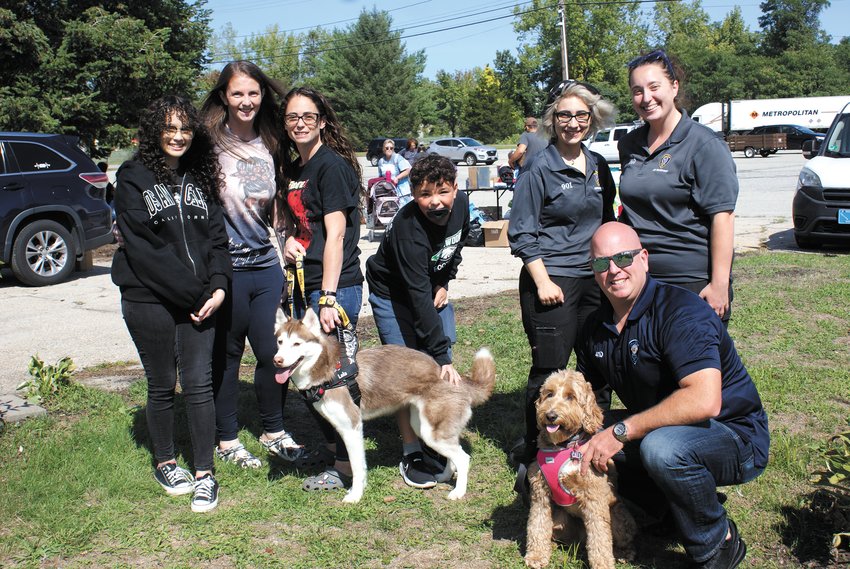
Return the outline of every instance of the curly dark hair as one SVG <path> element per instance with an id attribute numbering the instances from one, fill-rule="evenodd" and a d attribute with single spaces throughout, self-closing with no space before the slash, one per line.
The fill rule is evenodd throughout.
<path id="1" fill-rule="evenodd" d="M 236 76 L 243 75 L 255 80 L 261 88 L 262 98 L 259 109 L 254 120 L 254 127 L 262 139 L 265 146 L 274 157 L 277 151 L 282 132 L 278 118 L 278 98 L 283 96 L 286 91 L 282 84 L 266 75 L 255 63 L 244 60 L 229 62 L 221 71 L 216 83 L 207 95 L 201 107 L 201 113 L 215 145 L 224 150 L 233 153 L 238 153 L 235 137 L 229 133 L 225 127 L 228 119 L 228 109 L 223 97 L 231 80 Z"/>
<path id="2" fill-rule="evenodd" d="M 213 149 L 212 141 L 205 126 L 200 120 L 196 109 L 188 98 L 175 95 L 166 95 L 152 102 L 141 114 L 138 135 L 139 146 L 133 157 L 153 172 L 157 181 L 162 184 L 171 184 L 173 180 L 172 170 L 167 166 L 161 144 L 163 132 L 172 114 L 179 118 L 183 125 L 193 129 L 194 133 L 189 147 L 179 161 L 180 168 L 192 174 L 200 188 L 206 195 L 218 199 L 222 180 L 219 164 Z"/>
<path id="3" fill-rule="evenodd" d="M 409 177 L 412 192 L 415 194 L 423 183 L 438 183 L 442 181 L 451 184 L 455 182 L 457 173 L 455 165 L 446 157 L 436 154 L 427 154 L 415 162 L 410 172 Z"/>
<path id="4" fill-rule="evenodd" d="M 298 87 L 290 90 L 282 100 L 279 124 L 284 125 L 284 115 L 289 101 L 296 96 L 306 97 L 313 101 L 326 124 L 321 132 L 321 139 L 322 143 L 341 155 L 346 162 L 354 169 L 358 180 L 362 180 L 362 169 L 358 161 L 353 147 L 347 137 L 335 111 L 328 100 L 318 91 L 309 87 Z M 281 178 L 288 181 L 293 174 L 300 159 L 295 143 L 287 135 L 283 135 L 279 152 L 279 162 L 282 172 Z M 361 182 L 360 187 L 361 194 L 365 197 L 365 190 Z"/>

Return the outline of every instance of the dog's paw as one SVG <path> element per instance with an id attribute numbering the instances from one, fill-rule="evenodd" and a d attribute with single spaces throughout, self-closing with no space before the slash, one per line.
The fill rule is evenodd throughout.
<path id="1" fill-rule="evenodd" d="M 354 490 L 349 490 L 344 497 L 343 500 L 344 503 L 357 503 L 361 500 L 363 493 L 362 491 L 358 492 L 352 491 Z"/>
<path id="2" fill-rule="evenodd" d="M 550 558 L 550 555 L 541 554 L 537 553 L 527 553 L 524 559 L 526 566 L 535 569 L 542 569 L 548 566 Z"/>
<path id="3" fill-rule="evenodd" d="M 448 495 L 448 499 L 453 500 L 458 500 L 462 499 L 465 495 L 465 491 L 455 488 L 455 489 L 451 491 Z"/>

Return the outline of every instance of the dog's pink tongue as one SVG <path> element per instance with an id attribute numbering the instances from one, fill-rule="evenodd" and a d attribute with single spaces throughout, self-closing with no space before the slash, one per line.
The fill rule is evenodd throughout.
<path id="1" fill-rule="evenodd" d="M 277 368 L 275 374 L 275 379 L 277 383 L 282 384 L 287 382 L 293 370 L 289 369 Z"/>
<path id="2" fill-rule="evenodd" d="M 547 425 L 546 428 L 549 433 L 553 433 L 557 431 L 560 427 L 557 425 Z"/>

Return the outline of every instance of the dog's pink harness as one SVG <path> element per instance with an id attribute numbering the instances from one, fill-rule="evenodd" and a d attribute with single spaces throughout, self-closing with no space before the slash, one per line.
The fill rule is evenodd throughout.
<path id="1" fill-rule="evenodd" d="M 581 461 L 582 453 L 576 448 L 586 441 L 576 437 L 568 442 L 565 447 L 560 447 L 540 449 L 537 454 L 537 462 L 550 488 L 553 501 L 560 506 L 570 506 L 576 502 L 576 496 L 561 483 L 561 471 L 572 461 Z"/>

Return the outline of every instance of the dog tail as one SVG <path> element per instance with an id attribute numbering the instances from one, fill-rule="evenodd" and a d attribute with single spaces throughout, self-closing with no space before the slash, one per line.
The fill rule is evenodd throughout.
<path id="1" fill-rule="evenodd" d="M 489 399 L 492 393 L 495 383 L 495 363 L 492 355 L 486 347 L 483 347 L 476 353 L 472 368 L 469 381 L 464 382 L 468 386 L 468 392 L 470 396 L 470 402 L 472 406 L 480 405 Z"/>

